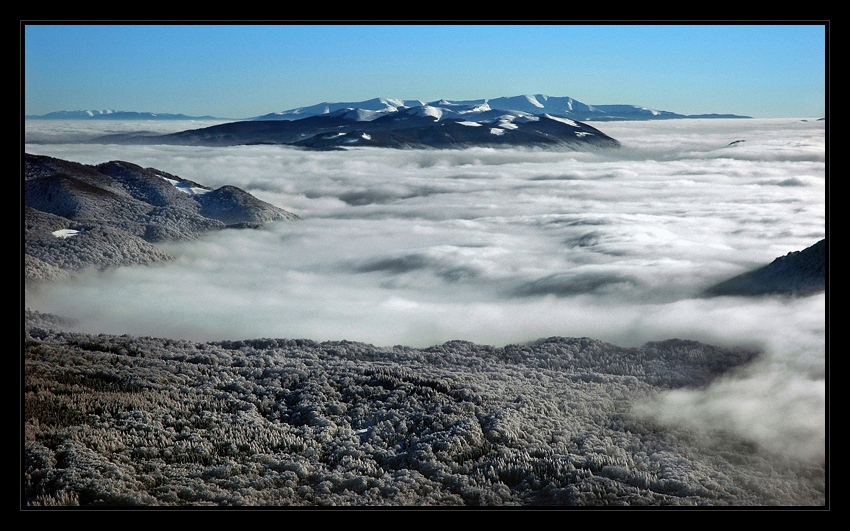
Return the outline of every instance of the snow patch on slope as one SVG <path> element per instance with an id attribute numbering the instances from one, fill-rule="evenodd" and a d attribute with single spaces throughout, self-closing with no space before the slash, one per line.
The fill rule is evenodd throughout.
<path id="1" fill-rule="evenodd" d="M 534 95 L 525 95 L 526 100 L 531 104 L 535 106 L 540 108 L 544 108 L 544 105 L 539 102 Z"/>
<path id="2" fill-rule="evenodd" d="M 578 127 L 578 125 L 575 121 L 565 118 L 554 116 L 549 114 L 545 114 L 544 116 L 550 119 L 561 122 L 574 127 Z"/>
<path id="3" fill-rule="evenodd" d="M 199 195 L 210 192 L 210 190 L 202 188 L 196 187 L 192 187 L 183 182 L 167 178 L 160 175 L 158 176 L 162 178 L 170 183 L 178 189 L 178 190 L 190 195 Z"/>
<path id="4" fill-rule="evenodd" d="M 71 237 L 75 236 L 80 233 L 78 230 L 70 229 L 61 229 L 53 232 L 52 231 L 52 235 L 56 237 L 65 239 Z"/>
<path id="5" fill-rule="evenodd" d="M 431 116 L 435 118 L 439 121 L 443 115 L 443 109 L 429 105 L 423 105 L 419 110 L 419 114 L 423 116 Z"/>

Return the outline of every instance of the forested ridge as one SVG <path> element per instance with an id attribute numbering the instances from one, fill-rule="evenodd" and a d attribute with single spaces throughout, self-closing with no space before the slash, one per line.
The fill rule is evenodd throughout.
<path id="1" fill-rule="evenodd" d="M 757 360 L 759 351 L 742 348 L 722 348 L 676 338 L 627 349 L 589 338 L 546 338 L 530 343 L 497 347 L 456 341 L 421 349 L 398 346 L 387 348 L 347 341 L 321 342 L 293 339 L 263 339 L 201 343 L 159 338 L 76 333 L 63 318 L 27 311 L 24 342 L 23 429 L 24 433 L 22 505 L 27 507 L 196 506 L 373 506 L 598 506 L 825 506 L 825 465 L 773 454 L 730 433 L 703 433 L 662 425 L 633 407 L 671 389 L 704 386 Z"/>

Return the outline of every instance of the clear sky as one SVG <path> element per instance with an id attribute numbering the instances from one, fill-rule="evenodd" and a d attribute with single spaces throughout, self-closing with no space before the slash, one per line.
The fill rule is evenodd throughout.
<path id="1" fill-rule="evenodd" d="M 352 102 L 381 97 L 429 101 L 491 98 L 529 94 L 568 96 L 590 105 L 631 104 L 684 114 L 729 113 L 763 118 L 826 116 L 827 23 L 693 24 L 354 24 L 61 24 L 22 21 L 24 114 L 31 115 L 63 110 L 106 109 L 244 118 L 325 102 Z"/>

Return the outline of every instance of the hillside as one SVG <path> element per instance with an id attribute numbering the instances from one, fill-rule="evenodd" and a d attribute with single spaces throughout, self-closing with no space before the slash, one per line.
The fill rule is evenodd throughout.
<path id="1" fill-rule="evenodd" d="M 225 186 L 214 190 L 152 168 L 144 168 L 120 160 L 91 166 L 49 157 L 25 154 L 24 211 L 25 279 L 32 280 L 56 278 L 89 268 L 101 269 L 138 264 L 149 264 L 171 259 L 154 244 L 164 241 L 193 239 L 206 232 L 228 228 L 251 228 L 271 221 L 299 219 L 296 215 L 254 197 L 237 187 Z"/>
<path id="2" fill-rule="evenodd" d="M 402 347 L 380 348 L 361 343 L 271 339 L 201 343 L 155 338 L 80 334 L 65 330 L 69 323 L 53 316 L 28 312 L 25 351 L 25 404 L 24 493 L 26 504 L 41 506 L 361 506 L 517 506 L 824 506 L 826 469 L 820 464 L 774 455 L 730 434 L 715 437 L 658 425 L 641 405 L 666 390 L 700 387 L 756 359 L 758 351 L 722 348 L 676 339 L 626 349 L 588 338 L 552 338 L 500 348 L 457 341 L 422 349 Z"/>
<path id="3" fill-rule="evenodd" d="M 803 250 L 792 252 L 777 258 L 769 264 L 726 280 L 707 289 L 704 294 L 711 296 L 753 296 L 773 294 L 806 295 L 824 291 L 826 286 L 826 271 L 827 251 L 826 240 L 824 239 Z"/>

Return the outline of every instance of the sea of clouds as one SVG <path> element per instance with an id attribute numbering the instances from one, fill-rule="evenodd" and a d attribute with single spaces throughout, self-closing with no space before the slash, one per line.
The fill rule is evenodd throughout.
<path id="1" fill-rule="evenodd" d="M 717 345 L 762 346 L 765 357 L 744 373 L 701 391 L 686 390 L 664 395 L 643 411 L 663 421 L 734 430 L 775 449 L 822 458 L 825 438 L 826 297 L 703 298 L 699 292 L 710 285 L 816 243 L 827 235 L 826 121 L 787 119 L 715 119 L 593 123 L 595 127 L 623 143 L 621 149 L 591 153 L 508 149 L 428 150 L 355 149 L 348 151 L 315 152 L 270 145 L 217 148 L 155 145 L 131 146 L 76 143 L 99 134 L 143 129 L 167 132 L 211 125 L 205 122 L 26 122 L 26 152 L 92 164 L 118 159 L 154 168 L 212 187 L 234 185 L 302 217 L 301 221 L 272 223 L 259 230 L 224 230 L 196 241 L 161 245 L 176 259 L 171 263 L 91 274 L 24 293 L 27 308 L 76 318 L 81 331 L 208 341 L 267 337 L 359 341 L 381 346 L 402 345 L 424 347 L 455 339 L 499 346 L 551 336 L 591 337 L 627 347 L 670 338 L 694 339 Z"/>

